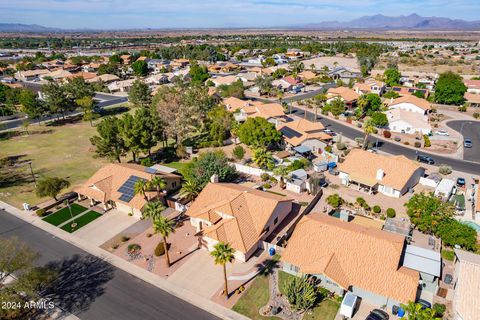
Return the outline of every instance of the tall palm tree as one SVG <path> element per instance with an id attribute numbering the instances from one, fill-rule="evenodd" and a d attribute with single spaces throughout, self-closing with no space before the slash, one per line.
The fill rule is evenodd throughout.
<path id="1" fill-rule="evenodd" d="M 155 188 L 157 192 L 157 197 L 160 197 L 161 191 L 165 189 L 167 185 L 165 180 L 162 178 L 158 176 L 155 176 L 149 181 L 148 186 L 150 188 Z"/>
<path id="2" fill-rule="evenodd" d="M 214 258 L 215 265 L 216 264 L 220 264 L 223 266 L 225 286 L 224 292 L 227 298 L 228 298 L 228 286 L 226 269 L 226 265 L 227 263 L 231 263 L 234 259 L 234 250 L 229 243 L 218 242 L 214 247 L 214 249 L 211 253 L 211 254 Z"/>
<path id="3" fill-rule="evenodd" d="M 324 108 L 323 107 L 327 99 L 327 96 L 324 94 L 318 94 L 313 98 L 315 103 L 315 115 L 314 122 L 317 122 L 318 107 Z"/>
<path id="4" fill-rule="evenodd" d="M 280 186 L 283 190 L 285 187 L 285 178 L 288 176 L 289 172 L 288 168 L 286 166 L 282 165 L 279 166 L 278 166 L 273 170 L 273 174 L 280 177 Z"/>
<path id="5" fill-rule="evenodd" d="M 140 179 L 136 181 L 134 185 L 134 193 L 135 195 L 139 194 L 143 196 L 146 201 L 148 201 L 147 194 L 146 196 L 147 183 L 144 179 Z"/>
<path id="6" fill-rule="evenodd" d="M 365 150 L 368 144 L 368 139 L 369 135 L 375 132 L 375 127 L 372 123 L 371 121 L 366 121 L 364 125 L 364 130 L 365 136 L 362 148 Z"/>
<path id="7" fill-rule="evenodd" d="M 145 208 L 143 212 L 143 216 L 152 219 L 152 224 L 155 219 L 156 219 L 161 216 L 161 213 L 165 210 L 165 206 L 159 201 L 154 201 L 146 204 Z"/>
<path id="8" fill-rule="evenodd" d="M 174 221 L 165 217 L 160 215 L 153 220 L 153 228 L 155 233 L 159 233 L 162 235 L 163 239 L 165 254 L 166 263 L 167 267 L 170 267 L 170 260 L 168 252 L 167 238 L 170 234 L 175 232 L 175 225 Z"/>
<path id="9" fill-rule="evenodd" d="M 197 196 L 198 196 L 200 189 L 200 187 L 197 181 L 193 180 L 189 180 L 184 183 L 183 184 L 179 194 L 182 199 L 187 199 L 191 201 Z"/>

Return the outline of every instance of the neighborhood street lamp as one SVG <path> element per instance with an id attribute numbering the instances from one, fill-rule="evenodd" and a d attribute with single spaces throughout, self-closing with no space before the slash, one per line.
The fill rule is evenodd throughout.
<path id="1" fill-rule="evenodd" d="M 72 218 L 72 222 L 71 227 L 73 229 L 77 226 L 77 222 L 76 224 L 74 218 L 70 205 L 70 204 L 68 200 L 65 200 L 64 204 L 67 206 L 70 212 Z"/>

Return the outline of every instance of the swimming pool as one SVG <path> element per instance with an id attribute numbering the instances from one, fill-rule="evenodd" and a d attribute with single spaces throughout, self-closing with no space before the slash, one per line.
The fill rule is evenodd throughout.
<path id="1" fill-rule="evenodd" d="M 478 233 L 480 232 L 480 225 L 472 221 L 461 221 L 462 223 L 471 227 L 476 230 L 477 234 Z"/>

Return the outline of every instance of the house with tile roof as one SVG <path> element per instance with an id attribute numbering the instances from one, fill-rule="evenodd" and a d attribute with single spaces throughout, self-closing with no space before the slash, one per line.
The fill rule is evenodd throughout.
<path id="1" fill-rule="evenodd" d="M 475 94 L 480 94 L 480 80 L 473 80 L 469 79 L 471 80 L 464 80 L 464 83 L 467 88 L 467 92 Z"/>
<path id="2" fill-rule="evenodd" d="M 288 273 L 299 276 L 306 274 L 314 276 L 319 280 L 321 286 L 339 295 L 343 295 L 348 291 L 360 297 L 365 301 L 376 306 L 387 306 L 388 310 L 394 305 L 416 300 L 419 286 L 419 272 L 402 265 L 402 258 L 405 248 L 405 237 L 400 235 L 361 225 L 347 222 L 324 214 L 314 213 L 303 217 L 297 225 L 282 255 L 283 270 Z"/>
<path id="3" fill-rule="evenodd" d="M 398 156 L 387 156 L 370 152 L 360 149 L 353 149 L 348 155 L 343 163 L 338 164 L 339 176 L 343 184 L 347 186 L 354 186 L 360 190 L 364 190 L 370 193 L 378 192 L 391 197 L 399 198 L 418 183 L 420 179 L 425 174 L 425 169 L 416 162 L 402 155 Z"/>
<path id="4" fill-rule="evenodd" d="M 395 99 L 390 99 L 387 103 L 389 110 L 394 109 L 400 109 L 411 112 L 414 112 L 425 115 L 429 114 L 431 110 L 431 104 L 427 100 L 419 98 L 413 95 L 406 95 Z"/>
<path id="5" fill-rule="evenodd" d="M 424 115 L 420 115 L 419 113 L 407 111 L 403 109 L 398 108 L 396 109 L 387 110 L 386 115 L 389 123 L 388 127 L 390 131 L 395 132 L 406 134 L 413 134 L 418 133 L 422 135 L 427 135 L 432 132 L 432 128 L 428 120 L 428 116 Z"/>
<path id="6" fill-rule="evenodd" d="M 480 107 L 480 93 L 478 94 L 467 92 L 464 94 L 464 98 L 469 107 Z"/>
<path id="7" fill-rule="evenodd" d="M 90 199 L 92 204 L 97 203 L 101 203 L 105 210 L 114 208 L 126 213 L 131 213 L 137 217 L 141 217 L 143 208 L 150 200 L 157 199 L 159 193 L 155 190 L 147 191 L 145 196 L 134 193 L 134 186 L 136 181 L 141 180 L 148 182 L 154 177 L 160 177 L 166 181 L 166 194 L 181 187 L 181 177 L 175 174 L 161 171 L 157 169 L 134 164 L 122 163 L 113 163 L 100 168 L 97 172 L 82 185 L 74 190 L 78 193 L 80 199 Z M 165 193 L 162 193 L 159 200 L 165 203 Z"/>
<path id="8" fill-rule="evenodd" d="M 452 319 L 459 320 L 473 320 L 478 319 L 480 312 L 480 296 L 478 293 L 478 288 L 480 288 L 480 255 L 458 249 L 454 249 L 455 253 L 454 295 L 453 298 L 453 315 Z"/>
<path id="9" fill-rule="evenodd" d="M 296 150 L 300 153 L 310 152 L 314 154 L 322 153 L 322 151 L 328 144 L 331 141 L 332 137 L 324 132 L 325 128 L 320 122 L 313 122 L 303 119 L 287 122 L 279 126 L 278 130 L 282 133 L 284 141 L 286 144 L 286 149 L 291 150 Z M 304 151 L 302 152 L 298 151 L 299 150 Z"/>
<path id="10" fill-rule="evenodd" d="M 278 226 L 292 210 L 292 199 L 279 195 L 262 191 L 232 183 L 209 183 L 201 192 L 186 212 L 190 219 L 192 226 L 197 227 L 197 234 L 203 247 L 211 251 L 218 242 L 229 243 L 235 250 L 235 259 L 245 262 L 255 253 L 261 244 Z"/>
<path id="11" fill-rule="evenodd" d="M 361 95 L 364 94 L 373 93 L 378 95 L 382 95 L 385 91 L 386 87 L 385 83 L 373 79 L 362 82 L 358 82 L 353 86 L 353 90 L 357 93 Z"/>
<path id="12" fill-rule="evenodd" d="M 335 88 L 329 88 L 326 94 L 327 98 L 326 102 L 329 103 L 338 98 L 340 98 L 345 104 L 349 109 L 353 108 L 356 104 L 357 101 L 360 96 L 358 93 L 351 89 L 347 87 L 337 87 Z"/>
<path id="13" fill-rule="evenodd" d="M 242 100 L 234 97 L 230 97 L 223 100 L 227 110 L 234 113 L 234 117 L 236 121 L 241 122 L 246 121 L 247 118 L 252 117 L 261 117 L 272 123 L 277 126 L 286 121 L 287 119 L 283 109 L 282 105 L 278 103 L 269 103 L 265 104 L 261 102 L 257 101 L 247 100 Z"/>

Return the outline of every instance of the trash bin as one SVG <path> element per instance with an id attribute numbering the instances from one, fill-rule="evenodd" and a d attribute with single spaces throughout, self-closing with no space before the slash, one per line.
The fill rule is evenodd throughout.
<path id="1" fill-rule="evenodd" d="M 401 318 L 402 317 L 405 315 L 405 310 L 403 308 L 399 308 L 398 311 L 398 312 L 397 316 Z"/>
<path id="2" fill-rule="evenodd" d="M 276 252 L 274 247 L 270 247 L 269 250 L 269 254 L 270 256 L 274 256 Z"/>

